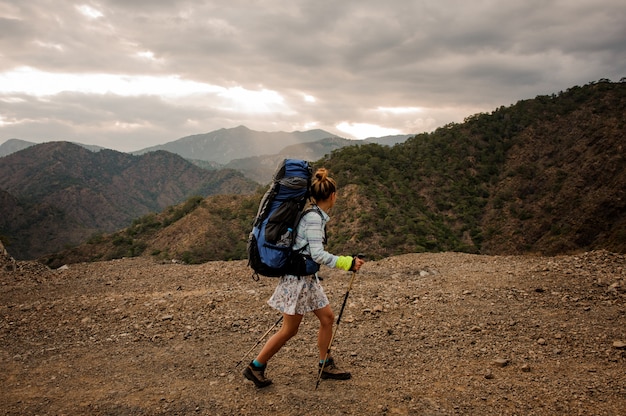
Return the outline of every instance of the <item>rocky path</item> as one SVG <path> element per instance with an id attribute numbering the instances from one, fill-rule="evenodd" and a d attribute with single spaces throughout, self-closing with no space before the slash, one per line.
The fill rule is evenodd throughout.
<path id="1" fill-rule="evenodd" d="M 626 404 L 626 257 L 602 251 L 562 257 L 500 257 L 449 253 L 404 255 L 367 263 L 356 277 L 333 349 L 337 361 L 353 373 L 353 380 L 342 382 L 323 380 L 316 391 L 316 318 L 307 315 L 298 334 L 270 363 L 267 374 L 275 384 L 260 391 L 242 377 L 235 365 L 280 316 L 265 304 L 276 281 L 266 278 L 254 283 L 244 262 L 213 262 L 200 265 L 160 264 L 141 258 L 69 266 L 65 271 L 51 271 L 22 261 L 0 271 L 0 409 L 7 415 L 58 415 L 62 414 L 119 415 L 338 415 L 343 414 L 366 415 L 623 415 Z M 337 314 L 348 285 L 350 273 L 323 269 L 323 284 Z"/>

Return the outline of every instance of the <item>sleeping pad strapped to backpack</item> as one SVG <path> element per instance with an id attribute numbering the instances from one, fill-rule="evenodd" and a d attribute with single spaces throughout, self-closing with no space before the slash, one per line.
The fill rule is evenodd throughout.
<path id="1" fill-rule="evenodd" d="M 255 272 L 256 276 L 278 277 L 287 274 L 301 276 L 314 274 L 320 267 L 309 257 L 305 256 L 299 251 L 292 251 L 298 223 L 303 213 L 303 209 L 309 197 L 309 190 L 311 183 L 312 169 L 308 161 L 293 159 L 285 159 L 279 166 L 274 175 L 272 184 L 261 200 L 259 207 L 247 245 L 249 265 Z"/>

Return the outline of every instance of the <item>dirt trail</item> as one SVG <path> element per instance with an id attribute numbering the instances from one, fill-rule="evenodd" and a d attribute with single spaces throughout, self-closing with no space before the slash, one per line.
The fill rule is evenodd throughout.
<path id="1" fill-rule="evenodd" d="M 316 318 L 307 315 L 299 333 L 270 363 L 267 374 L 275 384 L 260 391 L 241 376 L 242 367 L 233 367 L 279 316 L 265 304 L 276 282 L 268 277 L 254 283 L 244 261 L 207 263 L 202 265 L 160 264 L 141 258 L 69 266 L 67 270 L 53 271 L 18 261 L 16 271 L 0 271 L 0 408 L 6 415 L 153 415 L 158 414 L 177 415 L 458 415 L 623 415 L 626 408 L 626 260 L 623 256 L 602 251 L 562 257 L 501 257 L 448 253 L 403 255 L 365 264 L 355 281 L 333 349 L 337 362 L 354 374 L 350 381 L 323 380 L 316 391 Z M 336 313 L 339 309 L 351 274 L 323 268 L 324 286 Z"/>

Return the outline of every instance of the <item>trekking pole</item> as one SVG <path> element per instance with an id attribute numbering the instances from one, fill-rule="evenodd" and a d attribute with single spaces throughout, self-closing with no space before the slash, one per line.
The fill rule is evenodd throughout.
<path id="1" fill-rule="evenodd" d="M 337 333 L 343 312 L 347 302 L 348 297 L 354 281 L 356 275 L 356 271 L 353 271 L 352 274 L 348 289 L 345 294 L 344 298 L 337 320 L 335 329 L 331 337 L 321 368 L 320 368 L 316 384 L 315 389 L 317 389 L 321 380 L 321 376 L 325 367 L 329 354 L 330 356 L 331 347 Z M 362 258 L 364 256 L 360 254 L 356 257 Z"/>
<path id="2" fill-rule="evenodd" d="M 281 315 L 279 319 L 268 329 L 256 343 L 253 347 L 248 350 L 241 359 L 236 365 L 235 368 L 237 368 L 254 348 L 258 346 L 267 335 L 282 321 L 283 317 L 283 315 Z"/>

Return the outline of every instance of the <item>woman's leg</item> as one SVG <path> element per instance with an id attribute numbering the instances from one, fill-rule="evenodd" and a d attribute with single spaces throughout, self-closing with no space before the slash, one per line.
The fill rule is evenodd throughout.
<path id="1" fill-rule="evenodd" d="M 318 334 L 318 345 L 320 360 L 323 360 L 326 356 L 332 336 L 333 325 L 334 321 L 334 314 L 329 304 L 328 305 L 320 309 L 315 310 L 314 313 L 320 321 L 320 326 Z"/>
<path id="2" fill-rule="evenodd" d="M 351 378 L 351 374 L 338 368 L 336 364 L 328 352 L 330 343 L 332 338 L 333 325 L 334 321 L 334 315 L 329 305 L 315 311 L 314 312 L 320 321 L 320 327 L 318 335 L 318 345 L 320 357 L 320 368 L 324 370 L 320 373 L 320 377 L 324 379 L 331 378 L 329 379 L 346 380 Z M 321 361 L 325 359 L 329 360 L 322 364 Z"/>
<path id="3" fill-rule="evenodd" d="M 273 335 L 266 343 L 259 354 L 256 358 L 256 361 L 262 364 L 266 364 L 269 359 L 278 352 L 287 341 L 297 334 L 303 315 L 291 315 L 283 314 L 283 322 L 280 330 Z"/>

